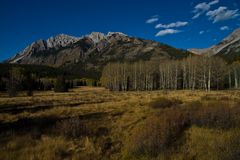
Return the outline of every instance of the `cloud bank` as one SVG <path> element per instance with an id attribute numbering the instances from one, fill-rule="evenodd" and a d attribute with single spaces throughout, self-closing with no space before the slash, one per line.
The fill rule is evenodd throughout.
<path id="1" fill-rule="evenodd" d="M 166 28 L 164 29 L 171 28 L 182 27 L 188 25 L 188 22 L 184 22 L 178 21 L 178 22 L 167 24 L 159 24 L 155 26 L 156 29 L 161 28 Z"/>
<path id="2" fill-rule="evenodd" d="M 164 36 L 166 35 L 179 33 L 182 32 L 180 30 L 170 29 L 167 29 L 159 31 L 155 36 L 157 37 L 162 36 Z"/>
<path id="3" fill-rule="evenodd" d="M 193 13 L 195 14 L 192 18 L 192 19 L 196 19 L 207 12 L 208 11 L 210 10 L 211 6 L 216 4 L 219 3 L 219 0 L 215 0 L 209 3 L 205 2 L 197 4 L 194 8 Z"/>
<path id="4" fill-rule="evenodd" d="M 240 16 L 240 14 L 238 12 L 239 10 L 238 9 L 234 10 L 228 10 L 228 8 L 224 6 L 223 6 L 219 7 L 219 8 L 212 11 L 207 12 L 207 14 L 206 15 L 210 18 L 208 19 L 213 21 L 213 23 L 214 23 L 227 20 L 236 18 L 236 17 Z"/>

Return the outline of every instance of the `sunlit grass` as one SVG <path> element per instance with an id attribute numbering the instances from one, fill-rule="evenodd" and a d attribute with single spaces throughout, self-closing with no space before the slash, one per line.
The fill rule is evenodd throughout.
<path id="1" fill-rule="evenodd" d="M 5 93 L 1 93 L 0 102 L 0 125 L 1 129 L 0 140 L 1 145 L 0 150 L 0 159 L 44 159 L 154 159 L 190 159 L 195 156 L 197 160 L 209 157 L 214 159 L 219 158 L 218 154 L 219 150 L 215 147 L 218 145 L 216 137 L 219 137 L 219 146 L 228 145 L 229 149 L 225 156 L 235 154 L 233 149 L 237 143 L 231 146 L 230 141 L 239 135 L 235 132 L 239 131 L 234 123 L 240 120 L 238 115 L 239 109 L 240 95 L 240 91 L 213 91 L 209 92 L 201 91 L 161 91 L 111 92 L 103 88 L 82 87 L 71 90 L 67 93 L 54 93 L 53 91 L 41 92 L 35 92 L 33 97 L 26 97 L 24 93 L 20 93 L 18 97 L 8 98 Z M 133 154 L 131 151 L 143 138 L 148 143 L 157 142 L 163 147 L 152 155 L 147 152 L 145 154 L 137 152 Z M 73 136 L 68 136 L 74 133 L 68 126 L 78 129 L 75 133 L 81 133 L 81 127 L 78 128 L 79 124 L 86 126 L 88 131 L 88 135 Z M 234 116 L 230 118 L 232 125 L 223 125 L 227 114 L 222 114 L 222 107 L 224 112 L 231 108 L 231 112 Z M 216 123 L 204 113 L 214 116 L 223 120 Z M 182 117 L 187 115 L 186 126 L 181 124 Z M 165 107 L 152 107 L 153 104 L 159 105 L 172 104 Z M 169 140 L 168 135 L 176 138 L 176 141 Z M 155 124 L 160 124 L 159 128 L 150 128 Z M 150 145 L 144 145 L 144 150 L 149 150 Z M 204 148 L 209 148 L 209 153 L 205 155 Z M 161 133 L 162 135 L 158 140 L 154 139 Z M 207 140 L 212 144 L 202 142 Z M 79 123 L 71 119 L 78 119 Z M 67 131 L 62 133 L 61 129 Z M 162 120 L 166 120 L 165 125 Z"/>

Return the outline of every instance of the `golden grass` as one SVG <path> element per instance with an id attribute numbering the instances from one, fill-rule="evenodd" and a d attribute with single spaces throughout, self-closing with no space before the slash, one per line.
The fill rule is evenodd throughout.
<path id="1" fill-rule="evenodd" d="M 157 112 L 155 108 L 148 107 L 151 102 L 161 97 L 169 99 L 177 99 L 182 101 L 184 105 L 194 102 L 207 103 L 211 101 L 221 101 L 232 106 L 240 102 L 240 91 L 213 91 L 209 92 L 199 91 L 156 91 L 122 92 L 111 92 L 103 88 L 85 87 L 80 87 L 72 90 L 66 93 L 54 93 L 53 91 L 39 92 L 35 92 L 33 97 L 26 97 L 24 93 L 20 93 L 18 97 L 11 98 L 7 97 L 6 93 L 0 93 L 0 126 L 17 124 L 21 120 L 31 121 L 36 120 L 40 120 L 33 128 L 42 123 L 41 120 L 52 118 L 56 118 L 56 121 L 77 117 L 90 128 L 92 134 L 87 137 L 69 139 L 57 133 L 43 130 L 40 137 L 34 138 L 32 131 L 26 133 L 25 131 L 21 132 L 13 130 L 11 134 L 9 128 L 0 133 L 0 159 L 65 159 L 123 159 L 126 150 L 123 149 L 129 144 L 128 139 L 137 127 L 142 125 L 146 120 Z M 107 135 L 96 137 L 95 133 L 100 129 L 98 128 L 105 128 L 110 131 Z M 179 155 L 175 154 L 175 157 L 186 156 L 183 154 Z M 192 129 L 187 134 L 192 134 Z M 200 133 L 206 130 L 199 130 Z M 162 159 L 160 154 L 158 159 Z M 172 159 L 176 159 L 173 155 Z M 17 126 L 21 128 L 23 126 Z"/>
<path id="2" fill-rule="evenodd" d="M 175 155 L 175 159 L 181 160 L 186 159 L 191 159 L 195 158 L 196 159 L 207 160 L 211 159 L 212 160 L 223 160 L 228 159 L 230 160 L 239 159 L 240 137 L 240 132 L 239 128 L 237 129 L 232 129 L 227 131 L 225 130 L 211 129 L 205 128 L 201 128 L 194 126 L 193 125 L 186 133 L 188 136 L 186 142 L 186 144 L 181 148 L 182 152 L 182 154 L 177 154 Z"/>

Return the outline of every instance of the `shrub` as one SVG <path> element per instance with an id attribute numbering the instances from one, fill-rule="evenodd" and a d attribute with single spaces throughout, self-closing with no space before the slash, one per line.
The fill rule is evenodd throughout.
<path id="1" fill-rule="evenodd" d="M 188 110 L 192 112 L 198 110 L 201 106 L 202 108 L 202 103 L 199 101 L 193 101 L 186 103 L 183 107 Z"/>
<path id="2" fill-rule="evenodd" d="M 34 84 L 35 82 L 34 75 L 30 73 L 26 73 L 25 82 L 27 86 L 27 96 L 33 96 Z"/>
<path id="3" fill-rule="evenodd" d="M 98 137 L 103 136 L 105 136 L 109 134 L 109 129 L 105 127 L 99 127 L 96 131 L 95 135 Z"/>
<path id="4" fill-rule="evenodd" d="M 187 117 L 186 112 L 180 112 L 182 111 L 176 108 L 168 108 L 170 109 L 165 109 L 165 111 L 161 113 L 152 117 L 148 118 L 142 126 L 137 128 L 133 131 L 133 134 L 130 139 L 130 144 L 128 147 L 129 154 L 137 157 L 141 156 L 148 155 L 151 157 L 155 157 L 164 152 L 168 149 L 174 146 L 173 144 L 175 143 L 182 134 L 182 133 L 189 124 L 189 121 Z"/>
<path id="5" fill-rule="evenodd" d="M 43 87 L 44 91 L 52 90 L 53 86 L 54 86 L 53 83 L 54 82 L 47 81 L 43 83 Z"/>
<path id="6" fill-rule="evenodd" d="M 5 91 L 6 89 L 6 82 L 5 82 L 3 77 L 0 76 L 0 91 Z"/>
<path id="7" fill-rule="evenodd" d="M 223 130 L 200 128 L 193 126 L 187 133 L 188 136 L 186 144 L 183 148 L 184 148 L 182 152 L 183 153 L 185 158 L 183 159 L 193 159 L 210 160 L 208 159 L 215 160 L 235 160 L 240 159 L 240 130 L 238 129 L 232 129 L 227 131 Z"/>
<path id="8" fill-rule="evenodd" d="M 239 107 L 231 107 L 228 103 L 218 102 L 207 102 L 209 103 L 202 104 L 202 105 L 199 109 L 192 113 L 192 119 L 191 117 L 192 124 L 194 124 L 198 126 L 213 128 L 229 129 L 230 128 L 239 127 L 240 111 Z"/>
<path id="9" fill-rule="evenodd" d="M 202 102 L 203 101 L 217 100 L 217 97 L 214 96 L 209 94 L 207 94 L 201 97 Z"/>
<path id="10" fill-rule="evenodd" d="M 133 130 L 132 136 L 130 138 L 127 147 L 127 156 L 132 156 L 136 158 L 143 157 L 149 157 L 146 159 L 151 159 L 155 157 L 163 156 L 163 158 L 167 159 L 179 149 L 179 144 L 182 144 L 183 134 L 185 130 L 191 126 L 205 127 L 218 130 L 226 131 L 226 129 L 232 130 L 235 128 L 240 128 L 240 107 L 236 106 L 235 107 L 231 106 L 227 103 L 217 102 L 212 101 L 207 103 L 200 103 L 199 101 L 195 101 L 187 104 L 176 107 L 166 108 L 166 106 L 172 106 L 173 102 L 169 100 L 166 101 L 169 103 L 165 103 L 165 108 L 160 110 L 156 115 L 149 118 L 142 124 Z M 227 139 L 224 142 L 226 145 L 233 140 Z M 238 143 L 228 144 L 233 147 L 239 144 Z M 233 156 L 236 157 L 235 151 Z M 194 160 L 194 157 L 189 158 Z M 183 157 L 187 157 L 185 154 Z M 185 135 L 188 137 L 188 134 Z M 207 143 L 207 140 L 204 141 Z M 197 143 L 194 145 L 198 145 Z"/>
<path id="11" fill-rule="evenodd" d="M 54 91 L 57 92 L 67 92 L 68 90 L 68 85 L 65 80 L 64 76 L 60 76 L 62 77 L 58 77 L 56 80 L 54 87 Z"/>
<path id="12" fill-rule="evenodd" d="M 82 136 L 86 136 L 90 133 L 86 125 L 82 123 L 80 119 L 78 118 L 71 118 L 66 120 L 62 120 L 58 122 L 57 121 L 56 127 L 57 131 L 61 133 L 60 134 L 66 137 L 71 138 L 78 138 Z"/>
<path id="13" fill-rule="evenodd" d="M 182 104 L 182 101 L 177 99 L 172 99 L 172 100 L 165 98 L 159 98 L 155 100 L 149 104 L 152 108 L 167 108 L 181 104 Z"/>

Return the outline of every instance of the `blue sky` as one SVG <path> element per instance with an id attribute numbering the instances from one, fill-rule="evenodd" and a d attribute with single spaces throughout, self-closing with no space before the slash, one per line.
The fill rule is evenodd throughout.
<path id="1" fill-rule="evenodd" d="M 146 39 L 151 39 L 171 45 L 175 47 L 184 49 L 191 48 L 203 48 L 208 47 L 218 42 L 229 34 L 235 29 L 240 27 L 240 0 L 147 0 L 40 0 L 0 0 L 0 61 L 8 58 L 20 51 L 32 42 L 39 39 L 46 39 L 51 36 L 63 33 L 78 36 L 86 35 L 93 31 L 103 32 L 116 31 L 123 32 L 131 36 L 140 37 Z"/>

